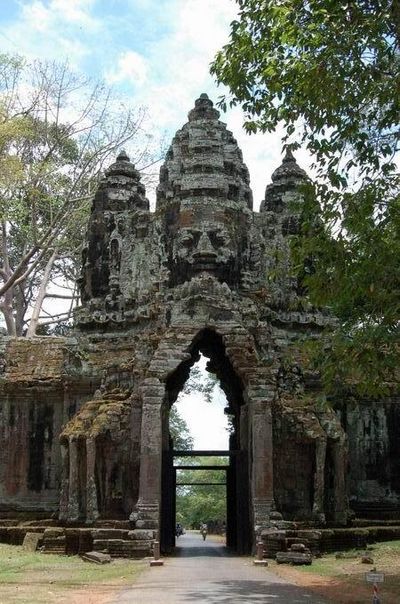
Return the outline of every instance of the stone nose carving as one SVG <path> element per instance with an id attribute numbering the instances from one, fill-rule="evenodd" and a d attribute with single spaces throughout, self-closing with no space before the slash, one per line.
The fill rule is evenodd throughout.
<path id="1" fill-rule="evenodd" d="M 212 259 L 218 257 L 214 249 L 209 236 L 207 232 L 203 232 L 200 237 L 197 247 L 193 254 L 194 259 L 207 257 L 208 259 Z"/>

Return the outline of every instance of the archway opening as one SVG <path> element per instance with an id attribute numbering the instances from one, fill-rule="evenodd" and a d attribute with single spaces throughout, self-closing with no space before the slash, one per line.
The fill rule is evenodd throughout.
<path id="1" fill-rule="evenodd" d="M 177 471 L 189 469 L 192 476 L 196 466 L 200 472 L 207 468 L 214 473 L 217 465 L 222 466 L 220 473 L 225 475 L 226 518 L 219 518 L 225 524 L 227 545 L 238 553 L 248 553 L 251 547 L 249 511 L 247 421 L 246 409 L 243 398 L 243 385 L 227 356 L 222 337 L 211 329 L 204 329 L 197 335 L 189 349 L 190 358 L 182 363 L 167 379 L 165 399 L 163 409 L 163 458 L 161 516 L 161 543 L 164 553 L 171 551 L 175 544 Z M 223 407 L 219 412 L 225 412 L 225 430 L 220 431 L 219 441 L 211 440 L 212 431 L 209 423 L 202 421 L 203 429 L 201 434 L 196 435 L 196 443 L 202 443 L 199 449 L 196 444 L 190 451 L 177 449 L 171 436 L 171 411 L 189 378 L 192 367 L 201 361 L 202 355 L 206 358 L 205 369 L 213 376 L 212 380 L 217 383 L 221 391 L 220 399 L 213 411 L 218 414 L 218 405 Z M 195 396 L 195 409 L 191 413 L 196 417 L 204 416 L 209 402 L 199 402 L 199 397 Z M 223 448 L 213 448 L 216 444 L 224 441 Z M 209 481 L 211 486 L 216 480 L 211 473 Z M 217 519 L 203 519 L 211 523 Z M 204 482 L 204 474 L 200 482 Z"/>

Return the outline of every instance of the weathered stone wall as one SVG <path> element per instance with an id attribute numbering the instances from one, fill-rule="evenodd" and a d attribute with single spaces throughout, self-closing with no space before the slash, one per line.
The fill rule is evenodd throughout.
<path id="1" fill-rule="evenodd" d="M 43 338 L 33 342 L 26 339 L 3 339 L 2 346 L 2 373 L 0 383 L 1 392 L 0 413 L 0 446 L 2 453 L 0 460 L 0 510 L 55 510 L 58 506 L 61 468 L 58 436 L 68 411 L 62 378 L 64 358 L 63 343 L 60 339 Z"/>
<path id="2" fill-rule="evenodd" d="M 400 400 L 396 399 L 385 401 L 359 401 L 353 400 L 347 403 L 342 411 L 342 421 L 348 437 L 349 445 L 349 493 L 350 503 L 356 512 L 373 517 L 378 514 L 388 517 L 398 517 L 400 506 Z"/>

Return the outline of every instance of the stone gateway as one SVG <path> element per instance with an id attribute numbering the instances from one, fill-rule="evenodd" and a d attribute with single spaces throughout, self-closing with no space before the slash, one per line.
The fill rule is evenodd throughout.
<path id="1" fill-rule="evenodd" d="M 400 417 L 398 400 L 358 401 L 343 395 L 329 407 L 321 407 L 319 377 L 305 366 L 304 341 L 317 339 L 335 320 L 328 312 L 311 306 L 302 287 L 301 278 L 290 264 L 289 243 L 301 224 L 301 185 L 308 177 L 288 152 L 268 184 L 259 212 L 254 212 L 248 172 L 235 139 L 206 95 L 202 94 L 189 114 L 189 121 L 176 133 L 160 172 L 156 210 L 152 213 L 138 172 L 123 151 L 105 173 L 93 202 L 83 253 L 80 284 L 82 306 L 76 310 L 73 338 L 1 339 L 0 468 L 0 514 L 2 518 L 56 518 L 60 526 L 101 526 L 112 519 L 130 521 L 129 538 L 136 544 L 160 537 L 164 551 L 173 544 L 174 524 L 173 444 L 169 434 L 169 412 L 201 352 L 209 359 L 207 368 L 217 376 L 226 395 L 233 428 L 227 473 L 227 542 L 240 553 L 249 553 L 261 532 L 294 521 L 345 526 L 354 513 L 389 517 L 400 510 Z"/>

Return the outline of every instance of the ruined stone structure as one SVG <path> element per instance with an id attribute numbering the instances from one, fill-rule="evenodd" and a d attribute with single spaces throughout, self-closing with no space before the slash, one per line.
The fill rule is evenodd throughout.
<path id="1" fill-rule="evenodd" d="M 94 524 L 106 519 L 132 519 L 132 539 L 152 538 L 160 531 L 165 548 L 170 544 L 173 524 L 172 447 L 168 427 L 168 413 L 200 352 L 209 358 L 208 369 L 217 375 L 228 401 L 234 427 L 228 475 L 228 540 L 240 552 L 249 551 L 257 533 L 282 519 L 347 525 L 352 507 L 360 513 L 398 513 L 400 506 L 400 416 L 398 402 L 338 400 L 336 409 L 320 407 L 318 376 L 305 370 L 303 341 L 318 338 L 333 320 L 329 313 L 311 307 L 289 260 L 289 241 L 301 223 L 301 184 L 307 177 L 289 152 L 273 175 L 258 213 L 253 211 L 249 175 L 236 141 L 207 96 L 202 94 L 189 114 L 189 121 L 176 133 L 160 173 L 156 211 L 151 212 L 139 174 L 123 151 L 106 172 L 94 199 L 83 254 L 81 285 L 82 306 L 76 312 L 73 338 L 3 339 L 0 420 L 0 512 L 5 515 L 57 515 L 62 524 Z"/>

